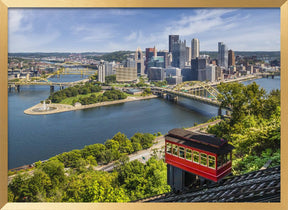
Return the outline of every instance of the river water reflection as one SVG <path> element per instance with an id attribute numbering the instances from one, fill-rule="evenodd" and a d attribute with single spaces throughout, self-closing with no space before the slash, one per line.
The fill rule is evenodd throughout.
<path id="1" fill-rule="evenodd" d="M 8 165 L 9 169 L 23 165 L 46 159 L 57 154 L 75 149 L 80 149 L 87 145 L 97 143 L 102 143 L 111 138 L 118 132 L 124 133 L 129 137 L 138 132 L 144 132 L 155 133 L 159 131 L 166 134 L 170 129 L 177 127 L 179 128 L 192 126 L 196 123 L 201 123 L 206 121 L 212 117 L 217 115 L 217 108 L 201 104 L 181 97 L 178 105 L 161 99 L 153 99 L 126 103 L 108 106 L 49 115 L 32 116 L 23 114 L 24 110 L 38 103 L 49 96 L 49 86 L 22 86 L 20 93 L 10 92 L 8 98 Z M 280 88 L 280 76 L 273 79 L 259 79 L 255 81 L 269 91 L 276 88 Z M 81 79 L 78 75 L 67 75 L 60 78 L 51 78 L 52 81 L 73 81 Z M 248 81 L 243 83 L 246 84 L 251 83 Z"/>

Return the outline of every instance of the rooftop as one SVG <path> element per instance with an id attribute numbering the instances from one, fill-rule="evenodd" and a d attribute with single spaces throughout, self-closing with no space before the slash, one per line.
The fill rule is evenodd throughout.
<path id="1" fill-rule="evenodd" d="M 173 192 L 155 196 L 138 201 L 139 202 L 280 202 L 280 166 L 269 168 L 264 170 L 260 170 L 248 173 L 243 175 L 230 177 L 230 178 L 223 179 L 220 183 L 209 186 L 204 186 L 200 188 L 189 191 L 183 192 L 180 194 L 173 193 Z"/>
<path id="2" fill-rule="evenodd" d="M 189 131 L 182 129 L 177 128 L 170 130 L 166 136 L 165 137 L 166 140 L 177 143 L 185 145 L 203 150 L 211 152 L 217 154 L 225 154 L 229 152 L 234 148 L 232 145 L 228 144 L 227 140 L 221 139 L 213 136 L 200 133 L 197 133 Z"/>

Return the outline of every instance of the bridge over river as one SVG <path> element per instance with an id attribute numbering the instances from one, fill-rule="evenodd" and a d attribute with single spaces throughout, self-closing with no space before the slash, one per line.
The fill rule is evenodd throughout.
<path id="1" fill-rule="evenodd" d="M 218 107 L 220 106 L 220 104 L 214 96 L 212 97 L 208 97 L 203 95 L 203 93 L 204 91 L 204 94 L 208 94 L 208 91 L 204 89 L 200 90 L 202 89 L 197 88 L 197 89 L 195 88 L 194 94 L 180 91 L 169 89 L 157 87 L 154 87 L 150 89 L 155 93 L 162 96 L 162 97 L 172 101 L 177 101 L 178 99 L 177 97 L 179 96 L 195 100 L 206 104 Z M 200 95 L 197 95 L 198 94 Z"/>
<path id="2" fill-rule="evenodd" d="M 227 80 L 219 82 L 210 82 L 190 81 L 182 83 L 173 88 L 159 87 L 151 87 L 151 89 L 154 93 L 155 94 L 164 98 L 171 101 L 177 101 L 179 96 L 182 97 L 190 99 L 219 108 L 218 111 L 218 115 L 222 115 L 222 109 L 228 110 L 226 111 L 228 112 L 232 110 L 228 107 L 220 107 L 221 103 L 217 100 L 217 96 L 220 92 L 214 87 L 217 85 L 221 83 L 240 82 L 244 80 L 249 80 L 257 78 L 260 75 L 249 75 L 249 76 L 232 79 Z"/>
<path id="3" fill-rule="evenodd" d="M 177 101 L 178 101 L 178 96 L 190 99 L 203 103 L 213 106 L 218 107 L 218 115 L 222 115 L 222 108 L 228 110 L 226 111 L 230 111 L 230 108 L 226 107 L 220 107 L 221 104 L 213 93 L 213 96 L 209 90 L 205 88 L 200 89 L 199 87 L 196 87 L 188 92 L 184 92 L 171 89 L 156 87 L 151 88 L 151 89 L 154 94 L 156 94 L 168 100 L 176 102 Z M 211 88 L 211 87 L 212 86 L 208 87 Z"/>
<path id="4" fill-rule="evenodd" d="M 62 89 L 65 87 L 71 87 L 81 83 L 85 83 L 85 82 L 89 81 L 89 79 L 85 79 L 77 81 L 71 82 L 53 82 L 46 79 L 38 79 L 40 80 L 29 81 L 25 80 L 21 80 L 16 82 L 9 82 L 8 80 L 8 90 L 11 91 L 13 87 L 15 90 L 19 92 L 20 91 L 20 87 L 23 86 L 37 85 L 46 86 L 50 86 L 50 91 L 54 91 L 54 87 L 56 86 L 60 86 L 60 89 Z"/>

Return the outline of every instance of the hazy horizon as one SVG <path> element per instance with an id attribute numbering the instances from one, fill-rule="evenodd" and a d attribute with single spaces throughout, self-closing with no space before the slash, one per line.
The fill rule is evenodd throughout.
<path id="1" fill-rule="evenodd" d="M 8 52 L 8 54 L 27 54 L 40 53 L 51 54 L 56 53 L 54 54 L 60 53 L 58 54 L 63 53 L 79 54 L 90 53 L 88 54 L 97 53 L 97 54 L 106 53 L 104 54 L 116 52 L 118 51 L 103 52 L 96 52 L 98 51 L 92 52 L 94 51 L 88 52 L 67 52 L 69 51 L 65 52 L 64 51 L 62 52 L 38 52 L 34 51 L 36 52 Z M 264 51 L 260 50 L 261 51 L 253 50 L 251 51 L 234 51 L 235 53 L 240 52 L 276 52 L 274 53 L 279 52 L 280 54 L 280 50 L 277 51 L 277 50 Z M 211 52 L 216 53 L 219 51 L 200 51 L 200 54 L 204 52 Z M 128 51 L 135 52 L 135 50 L 121 50 L 122 51 Z M 145 52 L 145 50 L 141 50 L 144 52 Z M 119 49 L 118 52 L 119 51 L 120 51 Z"/>

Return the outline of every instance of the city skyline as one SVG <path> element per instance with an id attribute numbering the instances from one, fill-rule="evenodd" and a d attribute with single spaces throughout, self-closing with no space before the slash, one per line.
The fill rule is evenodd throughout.
<path id="1" fill-rule="evenodd" d="M 130 50 L 134 51 L 139 47 L 143 50 L 147 48 L 155 46 L 159 51 L 163 49 L 168 50 L 168 35 L 174 34 L 179 35 L 181 40 L 186 40 L 188 44 L 194 38 L 198 38 L 201 44 L 201 51 L 217 51 L 217 46 L 218 42 L 224 42 L 228 47 L 234 51 L 280 51 L 280 9 L 190 9 L 186 8 L 184 9 L 9 9 L 8 28 L 8 53 L 21 52 L 107 52 L 123 50 Z"/>

